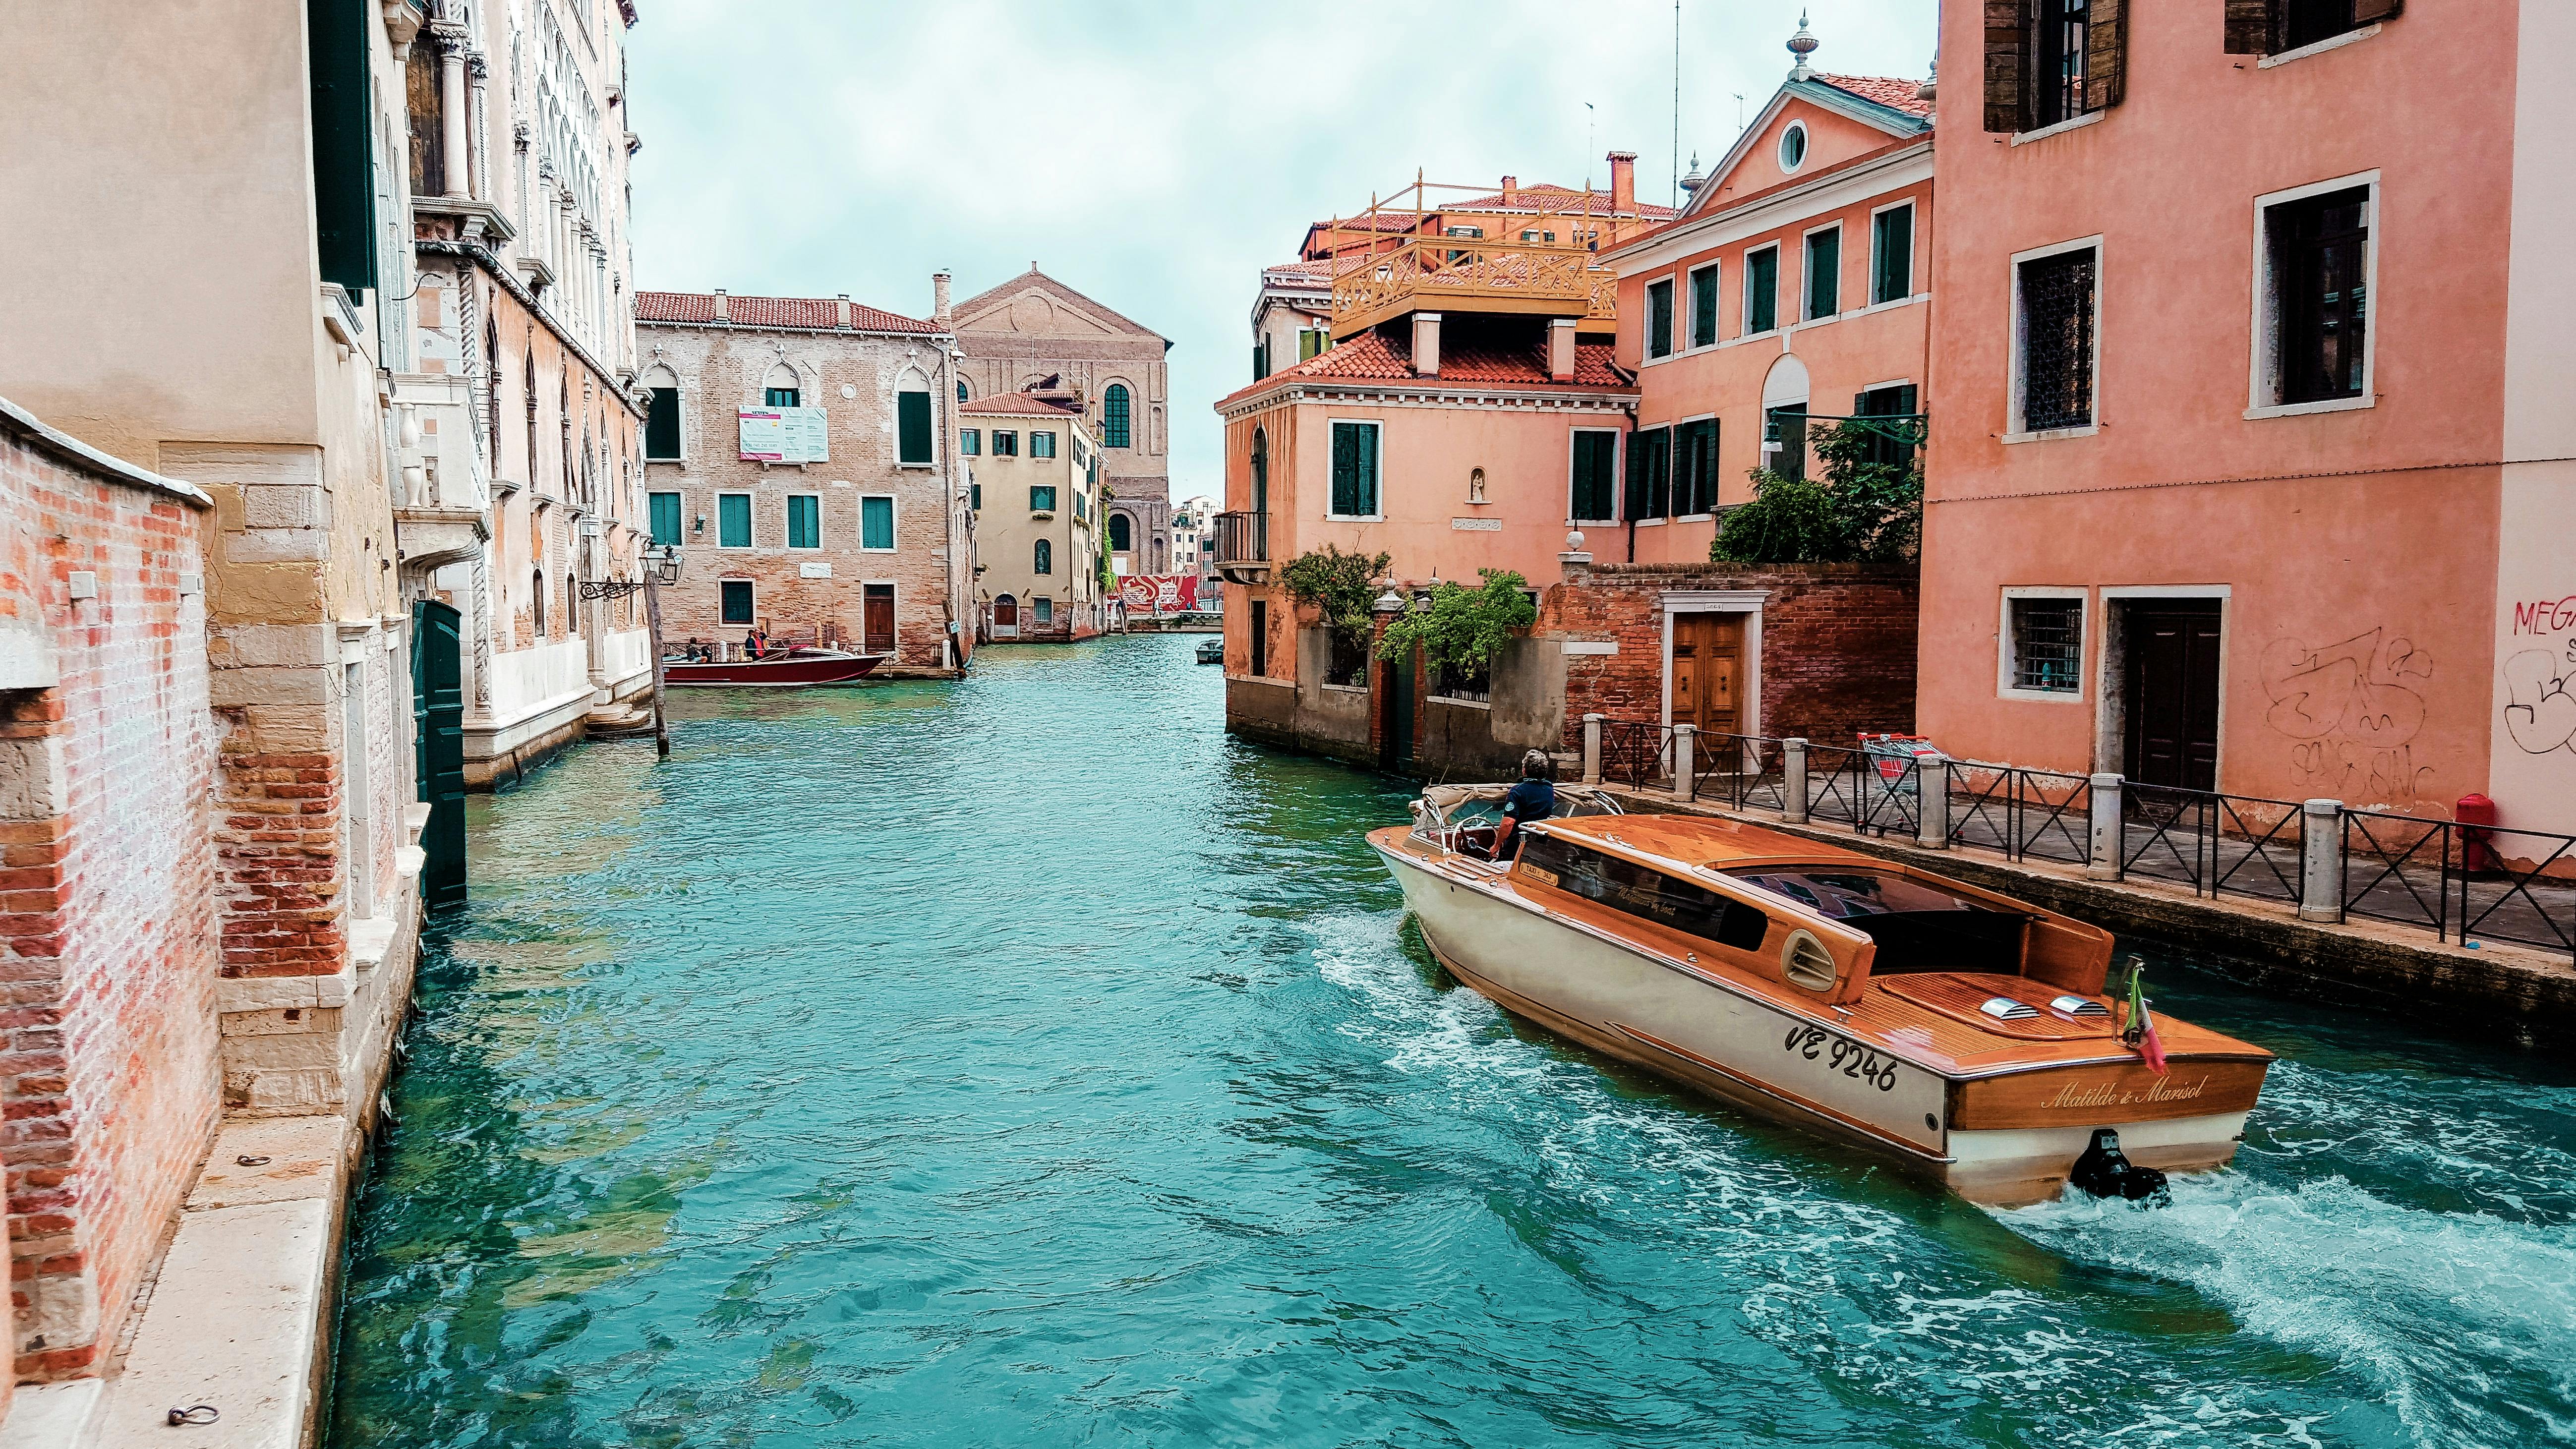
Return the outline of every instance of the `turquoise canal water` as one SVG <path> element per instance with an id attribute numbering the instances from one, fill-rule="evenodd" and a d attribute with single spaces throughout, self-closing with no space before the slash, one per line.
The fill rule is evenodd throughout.
<path id="1" fill-rule="evenodd" d="M 2576 1079 L 2498 1050 L 2234 990 L 2214 976 L 2159 960 L 2165 1005 L 2283 1053 L 2237 1169 L 2180 1184 L 2170 1210 L 2068 1203 L 1995 1214 L 1893 1180 L 1866 1162 L 1706 1105 L 1514 1025 L 1431 968 L 1360 834 L 1403 817 L 1404 792 L 1366 774 L 1246 747 L 1221 734 L 1221 681 L 1179 636 L 988 652 L 969 681 L 789 698 L 689 699 L 666 766 L 643 745 L 592 745 L 473 810 L 474 903 L 435 936 L 386 1145 L 353 1222 L 332 1443 L 358 1446 L 1259 1445 L 2532 1445 L 2576 1434 Z"/>

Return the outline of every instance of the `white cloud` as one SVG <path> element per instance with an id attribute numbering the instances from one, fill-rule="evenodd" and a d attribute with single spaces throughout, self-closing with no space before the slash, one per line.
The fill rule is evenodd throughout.
<path id="1" fill-rule="evenodd" d="M 1674 161 L 1673 6 L 1666 0 L 1497 0 L 1449 5 L 1049 4 L 956 0 L 928 7 L 828 0 L 646 0 L 629 41 L 629 115 L 645 143 L 633 170 L 639 287 L 852 297 L 911 316 L 930 310 L 929 272 L 951 268 L 961 299 L 1038 263 L 1053 275 L 1171 338 L 1174 496 L 1216 491 L 1221 435 L 1209 404 L 1249 379 L 1248 313 L 1261 265 L 1291 256 L 1307 222 L 1409 184 L 1418 166 L 1436 181 L 1605 181 L 1604 150 L 1637 150 L 1645 199 L 1668 199 Z M 1919 76 L 1932 50 L 1935 0 L 1686 0 L 1682 16 L 1681 154 L 1713 159 L 1735 136 L 1740 92 L 1750 116 L 1780 83 L 1790 60 L 1780 46 L 1809 9 L 1826 71 Z"/>

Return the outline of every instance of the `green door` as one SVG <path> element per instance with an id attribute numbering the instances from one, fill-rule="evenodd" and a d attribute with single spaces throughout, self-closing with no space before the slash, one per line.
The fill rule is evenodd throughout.
<path id="1" fill-rule="evenodd" d="M 421 843 L 426 856 L 421 884 L 427 908 L 461 904 L 467 899 L 466 841 L 462 760 L 462 713 L 459 611 L 433 599 L 414 603 L 411 663 L 415 705 L 416 770 L 420 799 L 433 807 Z"/>

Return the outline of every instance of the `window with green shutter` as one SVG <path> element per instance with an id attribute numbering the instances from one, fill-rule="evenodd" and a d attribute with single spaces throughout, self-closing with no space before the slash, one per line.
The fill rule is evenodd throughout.
<path id="1" fill-rule="evenodd" d="M 1703 418 L 1680 424 L 1675 433 L 1673 468 L 1674 476 L 1672 507 L 1674 516 L 1708 515 L 1714 509 L 1717 492 L 1717 462 L 1718 420 L 1714 418 Z"/>
<path id="2" fill-rule="evenodd" d="M 1322 329 L 1302 329 L 1299 333 L 1299 361 L 1309 360 L 1327 350 L 1329 346 L 1329 333 Z"/>
<path id="3" fill-rule="evenodd" d="M 1337 517 L 1374 517 L 1379 511 L 1379 424 L 1367 422 L 1336 422 L 1332 424 L 1331 513 Z"/>
<path id="4" fill-rule="evenodd" d="M 934 462 L 931 397 L 927 390 L 906 390 L 897 394 L 898 463 L 910 465 L 925 465 Z"/>
<path id="5" fill-rule="evenodd" d="M 645 436 L 645 457 L 653 461 L 678 461 L 682 456 L 682 443 L 679 389 L 657 387 L 651 389 Z"/>
<path id="6" fill-rule="evenodd" d="M 377 235 L 373 100 L 371 74 L 371 31 L 378 22 L 374 6 L 318 3 L 307 5 L 309 102 L 317 252 L 321 280 L 339 285 L 358 301 L 378 285 L 379 239 Z"/>
<path id="7" fill-rule="evenodd" d="M 652 544 L 659 546 L 678 546 L 683 542 L 683 496 L 677 492 L 654 492 L 649 495 L 649 513 Z"/>
<path id="8" fill-rule="evenodd" d="M 736 624 L 751 625 L 755 618 L 755 592 L 752 580 L 729 580 L 720 581 L 721 622 L 730 625 Z"/>
<path id="9" fill-rule="evenodd" d="M 965 456 L 981 456 L 981 434 L 977 428 L 966 428 L 961 431 L 961 453 Z"/>
<path id="10" fill-rule="evenodd" d="M 788 547 L 796 549 L 815 549 L 821 547 L 820 508 L 820 495 L 789 495 L 787 502 L 787 527 Z"/>
<path id="11" fill-rule="evenodd" d="M 980 511 L 982 506 L 981 497 L 981 483 L 974 483 L 969 485 L 969 506 L 971 511 Z"/>
<path id="12" fill-rule="evenodd" d="M 1054 458 L 1056 454 L 1056 434 L 1050 430 L 1033 430 L 1030 434 L 1030 457 L 1035 458 Z"/>
<path id="13" fill-rule="evenodd" d="M 1779 250 L 1774 244 L 1747 254 L 1744 262 L 1745 282 L 1744 334 L 1754 335 L 1774 330 L 1777 325 L 1777 281 Z"/>
<path id="14" fill-rule="evenodd" d="M 1578 522 L 1613 522 L 1616 518 L 1615 464 L 1618 432 L 1606 429 L 1578 429 L 1573 432 L 1569 517 Z"/>
<path id="15" fill-rule="evenodd" d="M 1694 348 L 1712 346 L 1718 339 L 1718 305 L 1720 268 L 1713 264 L 1690 272 L 1690 314 L 1689 345 Z"/>
<path id="16" fill-rule="evenodd" d="M 753 542 L 752 521 L 752 500 L 750 494 L 728 493 L 719 495 L 719 546 L 726 548 L 750 548 Z"/>
<path id="17" fill-rule="evenodd" d="M 895 499 L 890 495 L 866 495 L 861 498 L 861 547 L 868 550 L 891 551 L 896 547 L 896 528 Z"/>
<path id="18" fill-rule="evenodd" d="M 1909 204 L 1877 213 L 1873 221 L 1872 304 L 1896 301 L 1910 296 L 1912 291 L 1914 208 Z"/>
<path id="19" fill-rule="evenodd" d="M 1856 395 L 1853 412 L 1856 417 L 1909 417 L 1918 411 L 1918 390 L 1913 384 L 1902 384 L 1873 389 Z M 1874 433 L 1869 438 L 1868 461 L 1901 469 L 1912 462 L 1914 446 L 1900 437 Z"/>
<path id="20" fill-rule="evenodd" d="M 1669 428 L 1639 429 L 1630 437 L 1626 475 L 1626 516 L 1633 520 L 1666 517 L 1670 506 L 1671 434 Z"/>
<path id="21" fill-rule="evenodd" d="M 765 406 L 772 408 L 792 408 L 800 405 L 801 390 L 793 387 L 770 387 L 765 390 Z"/>
<path id="22" fill-rule="evenodd" d="M 1034 485 L 1029 489 L 1031 513 L 1051 513 L 1056 509 L 1057 489 L 1052 485 Z"/>
<path id="23" fill-rule="evenodd" d="M 1838 226 L 1807 235 L 1805 246 L 1805 319 L 1810 321 L 1831 318 L 1839 312 L 1840 249 L 1841 231 Z"/>
<path id="24" fill-rule="evenodd" d="M 1113 383 L 1105 391 L 1103 398 L 1102 447 L 1125 448 L 1131 446 L 1131 401 L 1128 389 L 1122 384 Z"/>
<path id="25" fill-rule="evenodd" d="M 1650 283 L 1647 288 L 1646 351 L 1650 358 L 1668 357 L 1672 350 L 1673 322 L 1673 284 L 1669 278 Z"/>

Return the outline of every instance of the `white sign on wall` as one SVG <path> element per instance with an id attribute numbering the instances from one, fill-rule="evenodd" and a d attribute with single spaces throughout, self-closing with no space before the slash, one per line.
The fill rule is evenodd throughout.
<path id="1" fill-rule="evenodd" d="M 818 407 L 788 407 L 738 410 L 739 458 L 748 461 L 807 463 L 828 461 L 826 410 Z"/>

